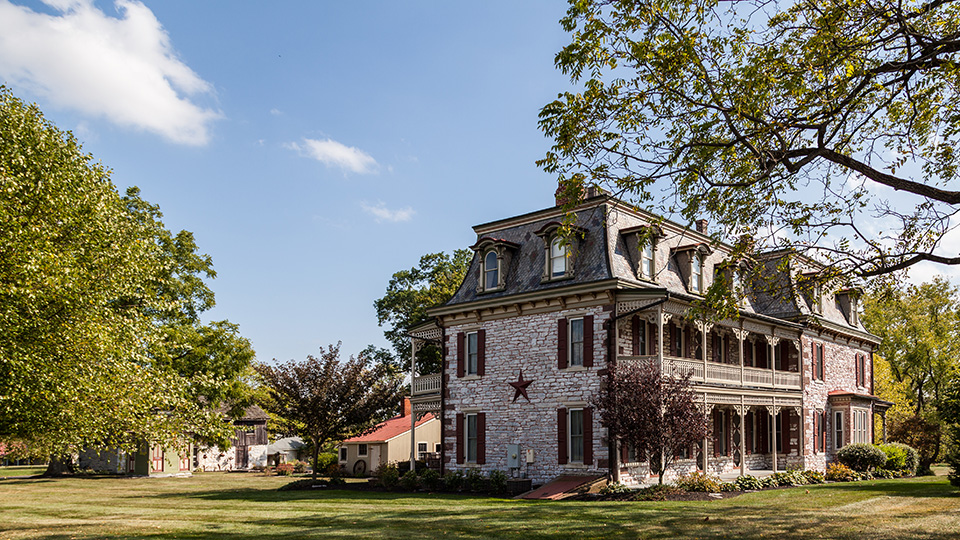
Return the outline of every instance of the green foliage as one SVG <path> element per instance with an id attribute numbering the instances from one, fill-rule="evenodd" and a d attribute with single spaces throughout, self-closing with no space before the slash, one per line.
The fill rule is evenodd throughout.
<path id="1" fill-rule="evenodd" d="M 458 471 L 448 472 L 443 476 L 443 486 L 445 491 L 456 492 L 464 488 L 464 475 L 462 471 L 456 470 Z"/>
<path id="2" fill-rule="evenodd" d="M 399 483 L 401 488 L 406 491 L 415 491 L 419 484 L 419 480 L 416 471 L 407 471 L 404 475 L 400 477 Z"/>
<path id="3" fill-rule="evenodd" d="M 760 479 L 750 475 L 741 475 L 734 482 L 737 489 L 741 491 L 754 490 L 759 490 L 763 488 L 763 485 Z"/>
<path id="4" fill-rule="evenodd" d="M 47 122 L 37 107 L 27 105 L 0 86 L 0 254 L 0 422 L 0 442 L 25 442 L 33 451 L 64 456 L 90 445 L 133 450 L 144 441 L 172 445 L 189 436 L 224 443 L 230 430 L 221 415 L 207 407 L 242 398 L 245 392 L 241 379 L 254 352 L 228 321 L 200 325 L 199 314 L 213 306 L 213 294 L 203 280 L 214 276 L 209 256 L 199 254 L 191 233 L 184 231 L 174 235 L 163 226 L 158 208 L 143 201 L 134 187 L 122 198 L 110 180 L 108 170 L 83 151 L 72 135 Z"/>
<path id="5" fill-rule="evenodd" d="M 801 472 L 804 476 L 807 484 L 823 484 L 826 479 L 824 473 L 814 470 L 805 470 Z"/>
<path id="6" fill-rule="evenodd" d="M 943 435 L 943 424 L 934 412 L 929 411 L 923 414 L 910 417 L 893 425 L 890 430 L 890 438 L 898 442 L 906 444 L 916 450 L 918 464 L 915 472 L 919 475 L 930 474 L 930 467 L 937 459 L 940 453 L 941 440 Z"/>
<path id="7" fill-rule="evenodd" d="M 629 487 L 621 483 L 617 482 L 609 483 L 600 489 L 599 492 L 601 495 L 618 494 L 624 494 L 629 493 L 633 490 Z"/>
<path id="8" fill-rule="evenodd" d="M 500 495 L 506 493 L 507 487 L 507 476 L 503 471 L 497 470 L 491 470 L 488 475 L 488 485 L 491 494 Z"/>
<path id="9" fill-rule="evenodd" d="M 857 473 L 847 466 L 841 463 L 832 463 L 827 466 L 825 478 L 830 481 L 844 482 L 857 480 Z"/>
<path id="10" fill-rule="evenodd" d="M 475 492 L 480 492 L 484 491 L 486 487 L 485 483 L 485 479 L 482 473 L 479 469 L 469 469 L 464 477 L 464 487 L 470 491 Z"/>
<path id="11" fill-rule="evenodd" d="M 886 456 L 886 461 L 881 467 L 888 470 L 897 471 L 907 469 L 908 449 L 912 450 L 909 446 L 899 443 L 879 444 L 878 448 L 883 451 Z M 916 452 L 913 451 L 914 459 L 916 459 Z"/>
<path id="12" fill-rule="evenodd" d="M 444 303 L 452 297 L 464 279 L 472 257 L 470 250 L 461 249 L 454 252 L 452 257 L 444 253 L 435 253 L 422 256 L 418 266 L 394 273 L 388 284 L 385 295 L 374 302 L 379 325 L 390 325 L 383 333 L 393 347 L 395 355 L 392 362 L 396 370 L 407 371 L 410 355 L 410 345 L 407 333 L 408 329 L 427 320 L 427 309 Z M 431 345 L 419 350 L 417 356 L 417 369 L 419 373 L 440 373 L 440 349 Z"/>
<path id="13" fill-rule="evenodd" d="M 762 244 L 811 252 L 830 263 L 825 275 L 839 277 L 886 275 L 924 260 L 953 263 L 955 259 L 931 255 L 947 230 L 960 194 L 949 188 L 957 182 L 960 153 L 954 152 L 960 127 L 956 90 L 960 6 L 951 2 L 846 1 L 818 0 L 791 3 L 772 9 L 766 0 L 723 2 L 717 0 L 651 1 L 572 0 L 561 24 L 572 37 L 554 61 L 575 87 L 541 109 L 540 126 L 554 146 L 537 164 L 560 179 L 560 191 L 574 208 L 587 185 L 602 184 L 614 192 L 629 194 L 639 206 L 664 208 L 689 222 L 706 217 L 721 231 L 748 235 Z M 871 234 L 864 226 L 878 221 L 884 223 L 883 231 Z M 877 185 L 895 188 L 896 196 L 877 190 Z M 903 203 L 903 192 L 919 197 Z"/>
<path id="14" fill-rule="evenodd" d="M 672 485 L 664 484 L 657 484 L 636 491 L 631 500 L 640 501 L 663 501 L 667 499 L 684 493 L 684 490 Z"/>
<path id="15" fill-rule="evenodd" d="M 837 453 L 837 458 L 840 462 L 856 471 L 868 471 L 873 468 L 881 467 L 887 462 L 887 455 L 878 447 L 874 445 L 866 443 L 853 443 L 842 447 Z"/>
<path id="16" fill-rule="evenodd" d="M 400 478 L 399 472 L 396 466 L 392 464 L 384 464 L 379 467 L 375 473 L 375 476 L 380 486 L 386 489 L 394 489 L 399 484 Z"/>
<path id="17" fill-rule="evenodd" d="M 325 471 L 329 471 L 331 466 L 335 466 L 339 469 L 338 455 L 335 453 L 325 452 L 319 454 L 317 460 L 317 464 L 318 470 Z"/>
<path id="18" fill-rule="evenodd" d="M 884 468 L 878 468 L 873 471 L 872 474 L 874 478 L 883 479 L 888 479 L 900 477 L 897 471 Z"/>
<path id="19" fill-rule="evenodd" d="M 300 460 L 296 460 L 291 463 L 294 467 L 294 473 L 301 474 L 307 471 L 306 470 L 308 465 L 306 462 Z"/>
<path id="20" fill-rule="evenodd" d="M 721 492 L 731 492 L 738 491 L 736 484 L 732 482 L 721 482 L 719 487 Z"/>
<path id="21" fill-rule="evenodd" d="M 808 483 L 806 476 L 799 470 L 792 470 L 788 471 L 774 473 L 772 476 L 773 480 L 777 486 L 800 486 Z"/>
<path id="22" fill-rule="evenodd" d="M 721 491 L 721 480 L 716 476 L 697 471 L 680 476 L 674 483 L 679 488 L 689 492 L 710 492 L 715 493 Z"/>
<path id="23" fill-rule="evenodd" d="M 438 472 L 432 469 L 427 469 L 420 476 L 420 482 L 423 488 L 428 491 L 438 491 L 443 485 L 443 480 Z"/>

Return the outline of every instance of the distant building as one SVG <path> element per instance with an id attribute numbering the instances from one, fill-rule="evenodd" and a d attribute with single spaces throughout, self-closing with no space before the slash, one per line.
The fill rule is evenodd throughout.
<path id="1" fill-rule="evenodd" d="M 269 417 L 260 407 L 253 405 L 244 410 L 243 416 L 234 419 L 235 434 L 231 441 L 232 446 L 228 449 L 220 449 L 216 446 L 195 449 L 195 454 L 196 467 L 204 471 L 218 471 L 241 470 L 256 468 L 265 468 L 267 464 L 267 455 L 268 437 L 266 424 Z"/>
<path id="2" fill-rule="evenodd" d="M 403 413 L 380 424 L 369 433 L 344 440 L 337 449 L 339 464 L 349 472 L 357 475 L 372 474 L 382 464 L 409 461 L 411 449 L 411 408 L 409 399 L 405 399 Z M 416 431 L 417 459 L 426 461 L 435 460 L 439 466 L 440 438 L 440 422 L 431 414 L 426 414 L 416 421 Z"/>

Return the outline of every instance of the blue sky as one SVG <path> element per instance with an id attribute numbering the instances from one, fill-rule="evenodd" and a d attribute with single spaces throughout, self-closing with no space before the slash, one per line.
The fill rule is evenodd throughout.
<path id="1" fill-rule="evenodd" d="M 219 305 L 208 314 L 211 320 L 230 319 L 252 341 L 260 360 L 301 358 L 341 339 L 344 353 L 354 354 L 370 343 L 386 346 L 371 303 L 383 294 L 392 272 L 415 265 L 422 254 L 465 247 L 476 241 L 470 226 L 552 205 L 555 180 L 534 166 L 551 144 L 537 128 L 537 111 L 570 84 L 553 66 L 553 57 L 569 39 L 558 24 L 566 3 L 547 0 L 462 2 L 390 1 L 336 2 L 161 1 L 157 2 L 54 0 L 39 2 L 0 0 L 0 80 L 21 98 L 38 103 L 48 119 L 77 135 L 88 151 L 110 168 L 117 187 L 140 186 L 146 199 L 160 205 L 168 229 L 193 231 L 202 250 L 213 257 L 218 276 L 212 283 Z"/>

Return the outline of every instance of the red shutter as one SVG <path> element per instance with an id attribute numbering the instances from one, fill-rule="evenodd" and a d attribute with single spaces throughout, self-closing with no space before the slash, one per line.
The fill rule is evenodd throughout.
<path id="1" fill-rule="evenodd" d="M 790 453 L 790 415 L 789 410 L 783 410 L 781 413 L 781 443 L 783 454 L 786 455 Z"/>
<path id="2" fill-rule="evenodd" d="M 586 407 L 582 409 L 583 431 L 583 463 L 588 466 L 593 466 L 593 435 L 592 412 L 592 407 Z"/>
<path id="3" fill-rule="evenodd" d="M 640 318 L 636 315 L 634 315 L 631 322 L 632 326 L 632 355 L 637 356 L 642 354 L 640 350 L 640 331 L 641 333 Z"/>
<path id="4" fill-rule="evenodd" d="M 477 335 L 478 348 L 477 355 L 477 376 L 483 376 L 485 371 L 485 329 L 479 329 Z"/>
<path id="5" fill-rule="evenodd" d="M 819 447 L 819 414 L 815 411 L 813 411 L 813 452 L 814 454 L 818 453 Z"/>
<path id="6" fill-rule="evenodd" d="M 477 415 L 477 464 L 485 464 L 485 433 L 486 429 L 485 424 L 485 413 L 479 412 Z"/>
<path id="7" fill-rule="evenodd" d="M 457 377 L 460 378 L 464 377 L 465 371 L 465 333 L 459 332 L 457 335 Z"/>
<path id="8" fill-rule="evenodd" d="M 594 352 L 594 345 L 593 340 L 594 336 L 593 315 L 585 315 L 583 318 L 583 335 L 584 339 L 583 348 L 583 366 L 588 368 L 593 366 Z"/>
<path id="9" fill-rule="evenodd" d="M 567 354 L 567 318 L 562 318 L 558 320 L 558 335 L 557 339 L 558 353 L 558 365 L 559 369 L 566 369 L 568 361 Z"/>
<path id="10" fill-rule="evenodd" d="M 855 358 L 855 385 L 860 386 L 861 377 L 860 376 L 860 355 L 856 353 Z"/>
<path id="11" fill-rule="evenodd" d="M 769 414 L 764 411 L 759 416 L 758 422 L 759 436 L 759 445 L 760 453 L 768 453 L 768 422 Z"/>
<path id="12" fill-rule="evenodd" d="M 744 449 L 746 454 L 752 454 L 753 452 L 752 442 L 753 440 L 752 436 L 753 428 L 754 413 L 752 411 L 747 413 L 744 417 L 745 442 L 746 448 Z"/>
<path id="13" fill-rule="evenodd" d="M 559 408 L 558 413 L 558 463 L 562 465 L 568 463 L 567 444 L 567 408 Z"/>
<path id="14" fill-rule="evenodd" d="M 717 413 L 720 411 L 714 410 L 713 415 L 713 432 L 712 436 L 713 446 L 713 453 L 714 457 L 719 457 L 719 443 L 720 442 L 719 435 L 722 428 L 719 421 L 721 417 Z"/>
<path id="15" fill-rule="evenodd" d="M 465 434 L 464 415 L 461 413 L 456 413 L 456 461 L 459 465 L 464 463 L 464 454 Z"/>
<path id="16" fill-rule="evenodd" d="M 726 455 L 728 456 L 732 455 L 733 440 L 732 425 L 732 411 L 728 410 L 725 416 L 726 429 L 725 431 L 727 440 L 726 447 Z"/>
<path id="17" fill-rule="evenodd" d="M 827 430 L 826 411 L 820 413 L 821 418 L 820 422 L 821 434 L 820 444 L 822 453 L 826 451 Z"/>

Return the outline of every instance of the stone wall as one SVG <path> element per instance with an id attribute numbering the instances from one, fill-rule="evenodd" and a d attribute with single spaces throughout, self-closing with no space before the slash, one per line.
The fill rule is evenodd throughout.
<path id="1" fill-rule="evenodd" d="M 590 406 L 590 400 L 599 393 L 601 378 L 599 372 L 605 368 L 607 354 L 605 322 L 610 316 L 609 306 L 594 306 L 581 309 L 568 309 L 452 326 L 446 330 L 446 412 L 444 416 L 444 435 L 446 468 L 453 471 L 479 467 L 482 471 L 499 470 L 533 479 L 535 484 L 548 481 L 561 474 L 606 473 L 608 452 L 598 413 L 592 414 L 593 463 L 559 465 L 558 460 L 558 409 Z M 558 365 L 557 328 L 559 318 L 573 318 L 593 314 L 593 368 L 573 367 L 561 370 Z M 486 421 L 486 464 L 456 464 L 456 413 L 484 412 Z M 485 329 L 485 373 L 482 377 L 474 376 L 457 377 L 457 333 L 475 331 L 481 328 Z M 507 444 L 520 444 L 522 456 L 529 448 L 534 451 L 533 463 L 522 463 L 519 470 L 510 471 L 507 466 Z M 522 369 L 524 380 L 533 381 L 527 388 L 529 402 L 521 396 L 514 401 L 515 389 L 508 384 L 518 380 Z"/>

